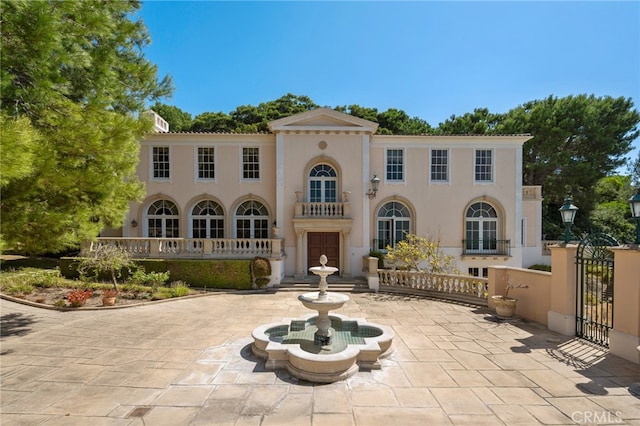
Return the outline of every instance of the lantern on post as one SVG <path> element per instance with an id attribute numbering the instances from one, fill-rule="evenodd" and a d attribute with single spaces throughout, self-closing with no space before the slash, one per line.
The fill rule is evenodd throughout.
<path id="1" fill-rule="evenodd" d="M 574 222 L 575 217 L 578 207 L 572 204 L 572 197 L 568 194 L 565 198 L 563 206 L 559 210 L 561 214 L 562 220 L 565 226 L 564 242 L 569 243 L 571 236 L 571 226 Z"/>

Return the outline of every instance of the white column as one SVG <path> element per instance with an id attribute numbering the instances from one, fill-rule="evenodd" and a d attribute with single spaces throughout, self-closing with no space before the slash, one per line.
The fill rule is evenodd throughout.
<path id="1" fill-rule="evenodd" d="M 285 222 L 284 209 L 285 178 L 284 142 L 282 133 L 277 133 L 276 136 L 276 216 L 275 218 L 277 225 L 280 229 L 284 229 Z"/>
<path id="2" fill-rule="evenodd" d="M 372 178 L 370 163 L 370 153 L 371 145 L 370 143 L 371 135 L 366 134 L 362 136 L 362 160 L 363 164 L 362 189 L 358 195 L 362 201 L 362 231 L 364 248 L 365 247 L 371 246 L 372 242 L 370 231 L 370 200 L 365 194 L 369 187 L 371 178 Z"/>
<path id="3" fill-rule="evenodd" d="M 295 278 L 303 278 L 305 274 L 303 270 L 303 252 L 306 252 L 306 250 L 303 250 L 303 243 L 304 229 L 295 229 L 296 235 L 296 263 Z"/>

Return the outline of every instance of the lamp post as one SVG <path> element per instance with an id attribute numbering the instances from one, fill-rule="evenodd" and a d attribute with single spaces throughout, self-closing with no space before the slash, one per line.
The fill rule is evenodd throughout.
<path id="1" fill-rule="evenodd" d="M 572 199 L 570 195 L 567 195 L 564 200 L 564 204 L 559 210 L 561 214 L 562 220 L 565 225 L 564 243 L 569 243 L 571 236 L 571 225 L 573 224 L 578 207 L 572 204 Z"/>
<path id="2" fill-rule="evenodd" d="M 636 194 L 628 200 L 631 210 L 632 217 L 636 223 L 636 235 L 635 244 L 640 244 L 640 187 L 639 187 Z"/>

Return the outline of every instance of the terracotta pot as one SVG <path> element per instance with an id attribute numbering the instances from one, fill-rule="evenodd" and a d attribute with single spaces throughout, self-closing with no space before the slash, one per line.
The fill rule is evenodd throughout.
<path id="1" fill-rule="evenodd" d="M 102 300 L 103 306 L 114 306 L 115 304 L 116 297 L 114 296 L 112 297 L 103 297 Z"/>
<path id="2" fill-rule="evenodd" d="M 511 318 L 515 315 L 517 299 L 510 298 L 504 299 L 503 296 L 492 296 L 492 298 L 497 316 L 500 318 Z"/>

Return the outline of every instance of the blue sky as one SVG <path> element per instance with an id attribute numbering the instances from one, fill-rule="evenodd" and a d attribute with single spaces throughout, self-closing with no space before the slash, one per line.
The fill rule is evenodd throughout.
<path id="1" fill-rule="evenodd" d="M 288 93 L 308 96 L 317 104 L 330 107 L 355 104 L 379 109 L 398 108 L 435 126 L 452 115 L 461 115 L 481 106 L 499 114 L 528 101 L 554 95 L 560 97 L 579 93 L 631 97 L 640 110 L 640 2 L 504 2 L 368 2 L 364 1 L 282 2 L 151 1 L 146 0 L 139 14 L 150 32 L 153 44 L 146 49 L 146 56 L 159 67 L 160 75 L 171 74 L 176 88 L 173 98 L 163 101 L 196 115 L 205 112 L 229 112 L 241 105 L 254 105 L 276 99 Z"/>

